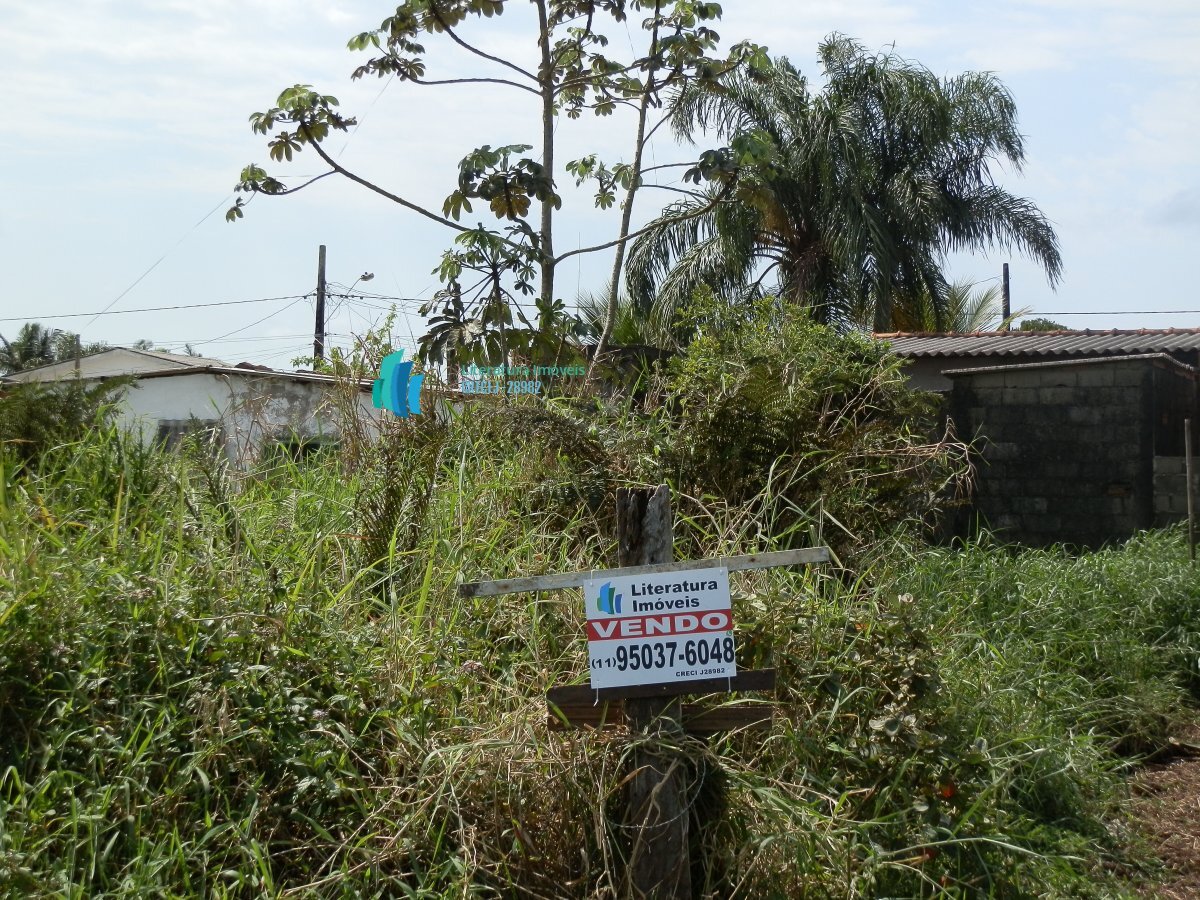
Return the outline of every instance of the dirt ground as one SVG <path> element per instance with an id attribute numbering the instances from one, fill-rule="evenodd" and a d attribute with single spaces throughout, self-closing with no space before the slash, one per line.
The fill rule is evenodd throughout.
<path id="1" fill-rule="evenodd" d="M 1145 888 L 1145 896 L 1173 900 L 1197 900 L 1200 896 L 1200 727 L 1180 739 L 1176 752 L 1167 759 L 1149 765 L 1136 776 L 1133 782 L 1133 818 L 1141 827 L 1167 867 L 1163 884 Z"/>

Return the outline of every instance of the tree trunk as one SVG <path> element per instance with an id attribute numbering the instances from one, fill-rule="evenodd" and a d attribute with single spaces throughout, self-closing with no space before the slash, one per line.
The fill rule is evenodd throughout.
<path id="1" fill-rule="evenodd" d="M 619 234 L 620 242 L 616 246 L 608 293 L 605 320 L 586 379 L 587 384 L 591 383 L 596 367 L 602 359 L 614 329 L 620 301 L 621 274 L 626 248 L 625 238 L 629 236 L 634 199 L 640 184 L 642 163 L 646 138 L 646 123 L 650 101 L 654 93 L 654 68 L 648 68 L 639 108 L 634 155 L 632 165 L 633 176 L 622 204 L 622 216 Z M 656 23 L 652 30 L 649 52 L 649 58 L 653 59 L 658 51 L 658 30 L 657 19 L 662 3 L 657 0 L 653 13 Z"/>
<path id="2" fill-rule="evenodd" d="M 555 91 L 554 68 L 551 53 L 551 37 L 545 0 L 535 0 L 540 27 L 539 44 L 541 59 L 539 70 L 539 80 L 542 110 L 542 164 L 551 179 L 555 179 L 554 160 Z M 553 217 L 554 207 L 552 199 L 541 201 L 539 234 L 540 242 L 540 299 L 548 309 L 554 297 L 555 267 L 553 237 Z"/>

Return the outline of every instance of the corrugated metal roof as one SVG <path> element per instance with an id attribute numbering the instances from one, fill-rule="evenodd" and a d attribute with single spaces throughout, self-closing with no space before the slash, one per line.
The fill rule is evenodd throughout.
<path id="1" fill-rule="evenodd" d="M 163 351 L 116 347 L 112 349 L 124 349 L 132 352 L 185 366 L 210 365 L 228 365 L 224 361 L 214 358 L 183 354 L 172 353 Z"/>
<path id="2" fill-rule="evenodd" d="M 198 366 L 226 366 L 225 362 L 219 359 L 121 347 L 110 347 L 81 357 L 79 361 L 79 369 L 83 377 L 108 377 L 126 374 L 135 374 L 165 369 Z M 69 359 L 34 368 L 26 369 L 3 376 L 4 381 L 21 382 L 55 381 L 76 377 L 76 360 Z"/>
<path id="3" fill-rule="evenodd" d="M 945 370 L 941 374 L 948 378 L 990 373 L 1022 371 L 1036 369 L 1072 368 L 1090 366 L 1105 366 L 1122 365 L 1131 361 L 1149 361 L 1161 366 L 1174 369 L 1190 377 L 1196 376 L 1200 370 L 1180 361 L 1167 353 L 1126 354 L 1118 357 L 1099 357 L 1016 363 Z"/>
<path id="4" fill-rule="evenodd" d="M 1000 357 L 1099 356 L 1200 350 L 1200 328 L 1190 329 L 1167 329 L 1054 331 L 1050 332 L 986 332 L 962 334 L 898 333 L 875 334 L 874 338 L 888 342 L 895 353 L 904 357 Z"/>
<path id="5" fill-rule="evenodd" d="M 332 384 L 340 383 L 340 379 L 332 375 L 308 371 L 280 371 L 265 367 L 243 367 L 240 363 L 239 366 L 218 365 L 214 366 L 193 366 L 142 373 L 133 376 L 139 380 L 147 379 L 177 377 L 201 374 L 235 375 L 245 377 L 306 381 Z M 368 388 L 373 384 L 373 379 L 358 379 L 359 387 Z"/>

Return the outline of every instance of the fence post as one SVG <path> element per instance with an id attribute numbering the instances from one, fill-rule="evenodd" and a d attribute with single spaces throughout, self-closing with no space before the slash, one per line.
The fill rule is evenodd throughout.
<path id="1" fill-rule="evenodd" d="M 656 900 L 690 900 L 692 893 L 688 842 L 689 816 L 686 798 L 687 781 L 686 758 L 670 745 L 683 736 L 679 699 L 627 699 L 624 708 L 633 741 L 638 742 L 633 753 L 634 771 L 627 786 L 626 825 L 633 836 L 626 876 L 625 895 Z M 673 520 L 668 486 L 661 485 L 655 489 L 618 489 L 617 497 L 618 565 L 631 566 L 671 562 L 673 558 Z"/>

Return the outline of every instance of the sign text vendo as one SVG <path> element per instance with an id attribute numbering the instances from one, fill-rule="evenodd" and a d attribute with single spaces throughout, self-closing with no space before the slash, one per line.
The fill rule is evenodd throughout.
<path id="1" fill-rule="evenodd" d="M 591 687 L 603 688 L 734 677 L 736 671 L 727 568 L 706 568 L 694 570 L 611 577 L 596 577 L 585 582 Z"/>

